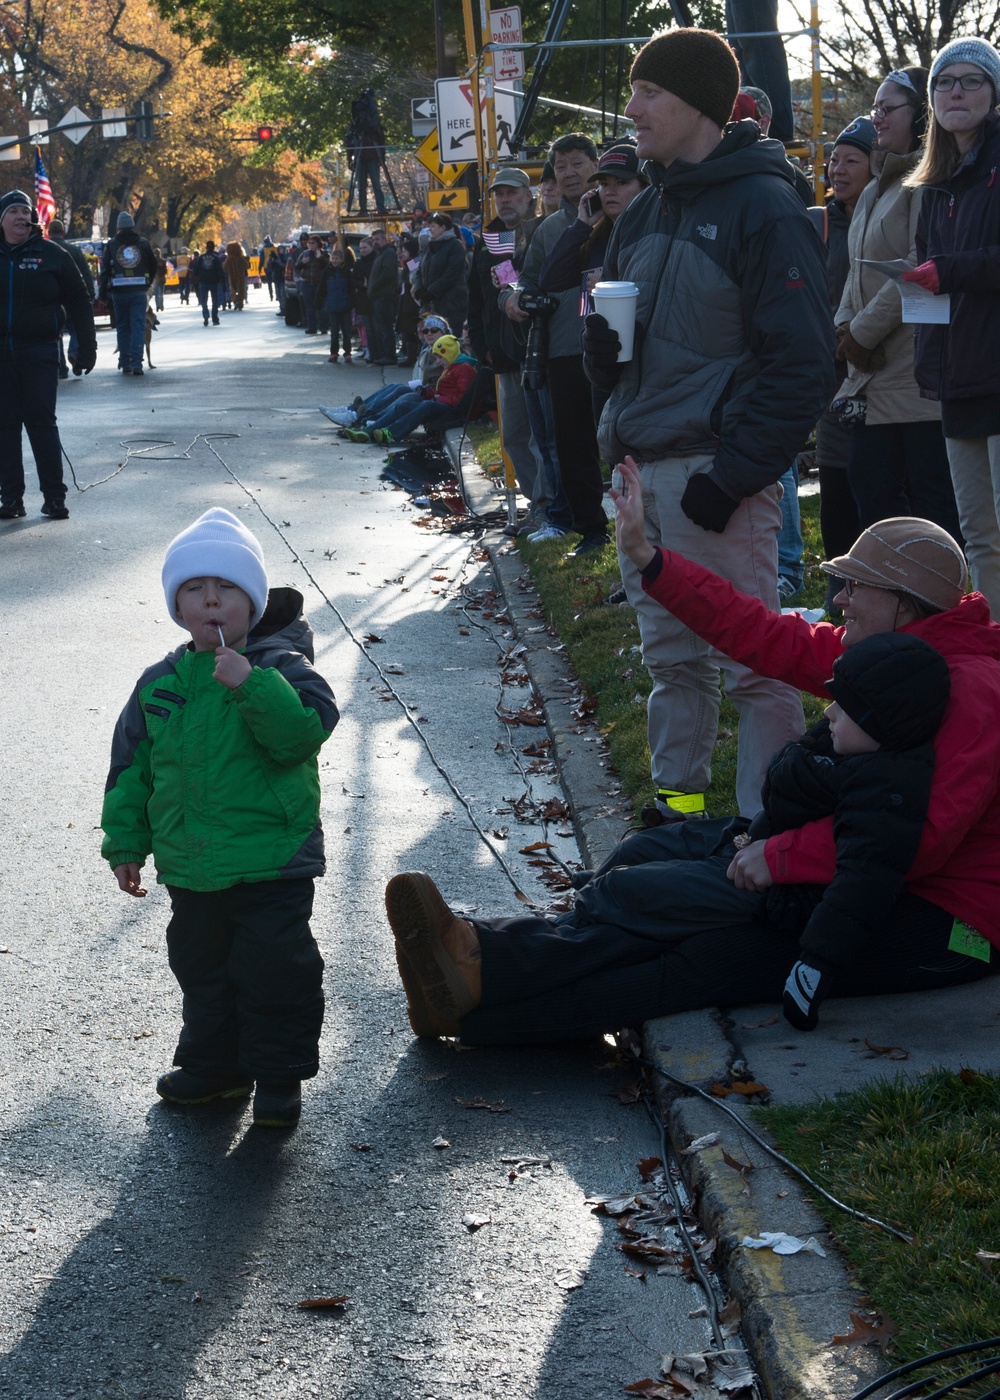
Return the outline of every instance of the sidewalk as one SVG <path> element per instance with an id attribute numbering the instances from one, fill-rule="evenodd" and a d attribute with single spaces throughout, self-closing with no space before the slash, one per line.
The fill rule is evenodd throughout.
<path id="1" fill-rule="evenodd" d="M 859 1308 L 859 1293 L 824 1222 L 806 1198 L 807 1189 L 781 1170 L 727 1115 L 659 1078 L 656 1095 L 678 1152 L 700 1136 L 718 1134 L 718 1144 L 684 1157 L 689 1188 L 698 1195 L 703 1223 L 718 1238 L 717 1265 L 742 1306 L 744 1337 L 772 1400 L 845 1400 L 889 1367 L 873 1348 L 831 1347 L 831 1336 L 851 1331 L 848 1313 Z M 646 1055 L 666 1073 L 704 1089 L 729 1079 L 733 1067 L 744 1068 L 770 1091 L 770 1102 L 792 1104 L 855 1090 L 872 1081 L 902 1075 L 913 1080 L 932 1067 L 1000 1072 L 1000 1000 L 997 980 L 989 979 L 971 986 L 916 995 L 825 1002 L 819 1027 L 807 1036 L 793 1030 L 773 1004 L 727 1009 L 727 1020 L 711 1009 L 647 1022 L 643 1029 Z M 562 653 L 527 614 L 536 601 L 527 569 L 513 544 L 497 534 L 486 539 L 530 677 L 541 700 L 585 864 L 597 865 L 620 839 L 625 821 L 619 804 L 609 800 L 607 771 L 599 766 L 602 745 L 582 742 L 567 699 L 574 680 Z M 778 1231 L 818 1241 L 827 1258 L 808 1252 L 787 1256 L 739 1247 L 744 1236 Z M 485 481 L 466 445 L 465 479 L 477 510 L 495 507 L 494 488 Z M 723 1152 L 755 1168 L 748 1184 L 723 1159 Z M 745 1102 L 724 1101 L 751 1121 Z M 457 432 L 447 442 L 454 459 L 460 437 Z"/>

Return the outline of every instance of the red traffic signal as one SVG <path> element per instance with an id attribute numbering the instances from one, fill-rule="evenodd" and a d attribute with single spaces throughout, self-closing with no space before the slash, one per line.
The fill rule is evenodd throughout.
<path id="1" fill-rule="evenodd" d="M 273 126 L 268 125 L 262 125 L 257 128 L 256 134 L 258 142 L 265 143 L 273 140 L 274 134 Z"/>

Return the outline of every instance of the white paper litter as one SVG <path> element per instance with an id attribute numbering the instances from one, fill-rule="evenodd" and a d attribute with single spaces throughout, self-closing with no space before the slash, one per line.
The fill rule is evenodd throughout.
<path id="1" fill-rule="evenodd" d="M 764 1232 L 758 1237 L 745 1236 L 741 1242 L 741 1246 L 753 1248 L 771 1248 L 776 1254 L 791 1255 L 806 1250 L 813 1252 L 822 1257 L 826 1258 L 826 1253 L 813 1237 L 803 1240 L 783 1232 Z"/>

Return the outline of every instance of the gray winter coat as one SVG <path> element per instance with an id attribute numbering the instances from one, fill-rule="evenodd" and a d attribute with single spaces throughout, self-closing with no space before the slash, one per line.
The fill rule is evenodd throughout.
<path id="1" fill-rule="evenodd" d="M 746 498 L 779 479 L 805 442 L 832 391 L 833 341 L 823 245 L 800 200 L 781 143 L 761 138 L 755 122 L 731 124 L 719 146 L 702 162 L 675 161 L 668 169 L 649 163 L 652 187 L 639 195 L 616 221 L 604 263 L 605 280 L 631 280 L 639 286 L 637 346 L 602 414 L 599 437 L 605 458 L 616 463 L 628 452 L 640 461 L 705 452 L 715 455 L 710 477 L 733 500 Z"/>

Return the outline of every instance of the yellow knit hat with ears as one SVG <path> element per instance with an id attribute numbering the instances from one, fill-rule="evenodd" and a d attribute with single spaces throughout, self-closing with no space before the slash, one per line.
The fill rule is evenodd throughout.
<path id="1" fill-rule="evenodd" d="M 437 339 L 433 344 L 432 351 L 435 355 L 439 355 L 446 359 L 449 364 L 453 364 L 462 353 L 460 342 L 454 335 L 445 335 Z"/>

